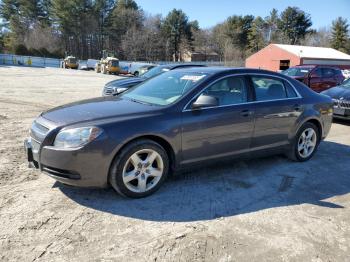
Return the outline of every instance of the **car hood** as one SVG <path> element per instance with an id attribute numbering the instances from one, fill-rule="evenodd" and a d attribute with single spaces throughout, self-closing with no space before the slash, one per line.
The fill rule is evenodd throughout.
<path id="1" fill-rule="evenodd" d="M 106 87 L 127 87 L 131 85 L 135 85 L 142 82 L 146 80 L 146 78 L 138 77 L 131 77 L 129 78 L 119 79 L 108 82 L 105 86 Z"/>
<path id="2" fill-rule="evenodd" d="M 52 122 L 62 125 L 74 124 L 87 121 L 92 121 L 105 119 L 119 117 L 130 117 L 134 115 L 142 116 L 158 109 L 160 107 L 132 101 L 131 100 L 115 97 L 102 97 L 98 98 L 90 99 L 76 102 L 57 107 L 47 111 L 41 114 L 42 117 Z"/>
<path id="3" fill-rule="evenodd" d="M 329 96 L 334 99 L 339 99 L 350 100 L 350 90 L 349 88 L 345 88 L 341 86 L 338 86 L 331 88 L 321 93 L 328 96 Z"/>

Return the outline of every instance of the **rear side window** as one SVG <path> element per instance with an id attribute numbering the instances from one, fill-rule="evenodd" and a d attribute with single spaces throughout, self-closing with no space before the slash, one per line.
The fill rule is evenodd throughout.
<path id="1" fill-rule="evenodd" d="M 264 77 L 260 77 L 256 76 L 258 77 L 252 77 L 252 81 L 253 83 L 257 101 L 261 101 L 274 100 L 288 98 L 286 89 L 282 80 L 278 80 L 274 78 Z"/>
<path id="2" fill-rule="evenodd" d="M 335 75 L 335 71 L 333 69 L 329 68 L 323 68 L 323 76 L 326 77 L 331 77 Z"/>
<path id="3" fill-rule="evenodd" d="M 288 82 L 284 82 L 287 94 L 288 99 L 289 98 L 293 98 L 298 96 L 294 89 Z"/>
<path id="4" fill-rule="evenodd" d="M 323 75 L 323 70 L 320 68 L 318 68 L 313 71 L 313 75 L 317 76 L 318 77 L 322 77 Z"/>
<path id="5" fill-rule="evenodd" d="M 342 71 L 339 69 L 333 69 L 334 73 L 334 75 L 342 75 Z"/>

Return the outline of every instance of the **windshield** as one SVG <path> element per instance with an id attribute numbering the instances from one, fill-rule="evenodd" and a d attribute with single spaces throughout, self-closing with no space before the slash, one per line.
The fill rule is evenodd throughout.
<path id="1" fill-rule="evenodd" d="M 348 88 L 350 89 L 350 78 L 346 80 L 341 84 L 341 87 Z"/>
<path id="2" fill-rule="evenodd" d="M 169 68 L 168 68 L 161 66 L 157 66 L 153 68 L 148 71 L 141 76 L 145 78 L 150 78 L 165 72 L 169 71 Z"/>
<path id="3" fill-rule="evenodd" d="M 281 73 L 288 76 L 298 76 L 302 77 L 304 76 L 311 71 L 311 68 L 290 68 L 286 70 Z"/>
<path id="4" fill-rule="evenodd" d="M 77 61 L 77 59 L 75 58 L 68 58 L 68 62 L 73 64 L 74 63 L 78 62 Z"/>
<path id="5" fill-rule="evenodd" d="M 205 74 L 174 71 L 170 71 L 153 78 L 135 87 L 130 89 L 126 92 L 121 95 L 121 97 L 145 103 L 159 105 L 168 105 L 176 101 L 180 98 L 197 84 L 201 81 L 206 78 Z"/>
<path id="6" fill-rule="evenodd" d="M 116 67 L 120 66 L 119 65 L 119 61 L 117 60 L 112 60 L 111 62 L 111 66 Z"/>

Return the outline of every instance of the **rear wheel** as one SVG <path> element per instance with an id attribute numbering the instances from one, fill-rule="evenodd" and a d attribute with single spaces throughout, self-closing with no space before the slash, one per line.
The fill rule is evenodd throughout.
<path id="1" fill-rule="evenodd" d="M 125 147 L 117 156 L 112 165 L 109 178 L 109 181 L 113 188 L 121 195 L 134 198 L 139 198 L 148 196 L 158 190 L 168 175 L 169 165 L 169 160 L 166 151 L 157 143 L 151 140 L 138 140 Z"/>
<path id="2" fill-rule="evenodd" d="M 313 123 L 307 122 L 300 128 L 294 140 L 291 151 L 288 156 L 293 160 L 295 161 L 299 161 L 301 162 L 309 160 L 314 155 L 317 150 L 319 144 L 320 138 L 320 132 L 319 130 Z"/>

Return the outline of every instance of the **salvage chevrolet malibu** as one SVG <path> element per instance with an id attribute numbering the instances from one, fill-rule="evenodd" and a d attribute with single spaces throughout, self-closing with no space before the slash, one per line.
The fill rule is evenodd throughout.
<path id="1" fill-rule="evenodd" d="M 332 100 L 328 97 L 314 92 L 298 81 L 281 74 L 255 69 L 205 68 L 192 68 L 167 72 L 130 89 L 118 97 L 103 97 L 81 101 L 56 108 L 43 113 L 34 121 L 30 130 L 30 138 L 24 141 L 29 163 L 62 183 L 79 186 L 103 187 L 110 185 L 121 195 L 135 198 L 149 196 L 159 188 L 171 172 L 195 163 L 207 163 L 215 159 L 283 153 L 295 161 L 305 161 L 310 159 L 316 151 L 320 142 L 329 132 L 332 120 Z"/>

